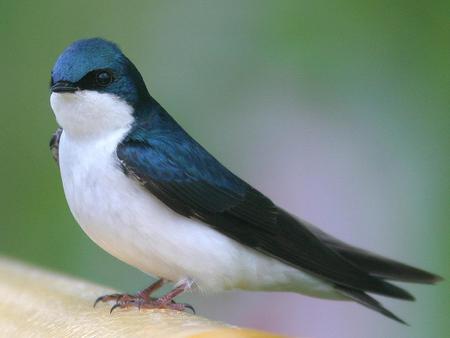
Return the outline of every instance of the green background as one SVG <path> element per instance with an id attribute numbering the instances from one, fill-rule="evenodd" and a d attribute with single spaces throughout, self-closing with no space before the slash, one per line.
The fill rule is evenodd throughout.
<path id="1" fill-rule="evenodd" d="M 1 123 L 0 128 L 0 253 L 131 292 L 147 285 L 149 277 L 118 261 L 94 245 L 83 233 L 72 217 L 65 201 L 58 172 L 47 148 L 49 138 L 56 126 L 49 104 L 49 73 L 58 55 L 67 45 L 79 38 L 101 36 L 117 42 L 141 71 L 153 96 L 196 138 L 231 169 L 264 192 L 280 205 L 347 241 L 431 270 L 449 278 L 450 201 L 449 138 L 449 4 L 444 1 L 129 1 L 55 1 L 10 1 L 0 0 Z M 444 337 L 450 330 L 448 319 L 450 304 L 448 281 L 433 287 L 407 285 L 419 300 L 415 304 L 383 299 L 384 303 L 413 326 L 408 328 L 384 318 L 357 305 L 313 299 L 291 294 L 270 294 L 234 292 L 223 295 L 189 295 L 186 299 L 195 306 L 200 314 L 237 324 L 289 334 L 317 337 Z"/>

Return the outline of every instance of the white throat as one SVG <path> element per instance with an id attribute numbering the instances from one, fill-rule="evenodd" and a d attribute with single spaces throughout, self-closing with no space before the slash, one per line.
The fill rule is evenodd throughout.
<path id="1" fill-rule="evenodd" d="M 116 95 L 88 90 L 81 90 L 74 93 L 52 93 L 50 99 L 50 103 L 56 117 L 57 122 L 65 131 L 69 135 L 74 138 L 98 137 L 99 135 L 110 134 L 120 129 L 129 128 L 133 120 L 133 107 Z"/>

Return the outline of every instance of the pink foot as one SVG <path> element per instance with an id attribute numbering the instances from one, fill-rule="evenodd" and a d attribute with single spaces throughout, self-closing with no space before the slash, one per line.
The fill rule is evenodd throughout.
<path id="1" fill-rule="evenodd" d="M 195 312 L 194 308 L 191 305 L 182 303 L 176 303 L 173 299 L 186 290 L 187 284 L 183 284 L 177 287 L 165 295 L 159 298 L 154 298 L 150 297 L 152 293 L 161 287 L 166 282 L 162 279 L 161 279 L 135 295 L 125 294 L 114 294 L 102 296 L 95 301 L 94 308 L 98 302 L 104 302 L 115 301 L 115 302 L 110 311 L 111 314 L 116 308 L 125 308 L 134 307 L 148 309 L 169 309 L 179 311 L 184 311 L 189 308 L 194 314 Z"/>

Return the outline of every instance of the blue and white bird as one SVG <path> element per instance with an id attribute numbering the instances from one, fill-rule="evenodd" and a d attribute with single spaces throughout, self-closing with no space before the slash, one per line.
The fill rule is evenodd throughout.
<path id="1" fill-rule="evenodd" d="M 102 248 L 114 256 L 146 273 L 160 278 L 157 282 L 135 295 L 117 294 L 100 297 L 98 301 L 115 301 L 114 307 L 167 308 L 183 310 L 189 305 L 173 302 L 174 297 L 193 287 L 208 292 L 236 289 L 294 292 L 328 299 L 353 300 L 398 321 L 404 322 L 367 294 L 371 293 L 406 300 L 414 300 L 410 293 L 392 284 L 388 280 L 421 283 L 436 283 L 440 277 L 422 270 L 365 251 L 338 240 L 280 208 L 268 198 L 228 170 L 189 135 L 149 93 L 139 71 L 114 43 L 98 38 L 75 41 L 58 58 L 51 74 L 51 105 L 60 128 L 51 140 L 53 155 L 58 160 L 66 199 L 75 218 L 87 235 Z M 166 282 L 174 282 L 174 289 L 160 298 L 152 298 L 150 294 Z"/>

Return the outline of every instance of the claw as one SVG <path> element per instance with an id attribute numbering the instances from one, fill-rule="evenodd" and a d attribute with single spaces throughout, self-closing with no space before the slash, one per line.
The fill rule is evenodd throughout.
<path id="1" fill-rule="evenodd" d="M 195 316 L 196 312 L 193 306 L 189 304 L 185 303 L 183 304 L 186 309 L 190 309 Z"/>
<path id="2" fill-rule="evenodd" d="M 121 304 L 120 303 L 116 303 L 116 304 L 112 306 L 110 310 L 110 314 L 112 314 L 113 311 L 117 308 L 121 307 Z"/>
<path id="3" fill-rule="evenodd" d="M 101 299 L 104 297 L 98 297 L 95 301 L 93 305 L 93 308 L 95 308 L 98 302 L 102 300 Z"/>
<path id="4" fill-rule="evenodd" d="M 110 300 L 115 300 L 119 299 L 122 295 L 118 294 L 113 294 L 109 295 L 106 295 L 98 297 L 95 301 L 93 305 L 94 309 L 95 308 L 97 304 L 101 301 L 102 302 L 106 302 Z"/>
<path id="5" fill-rule="evenodd" d="M 97 304 L 105 298 L 105 296 L 100 296 L 102 297 L 98 297 L 95 301 L 93 305 L 93 308 L 95 308 Z"/>

